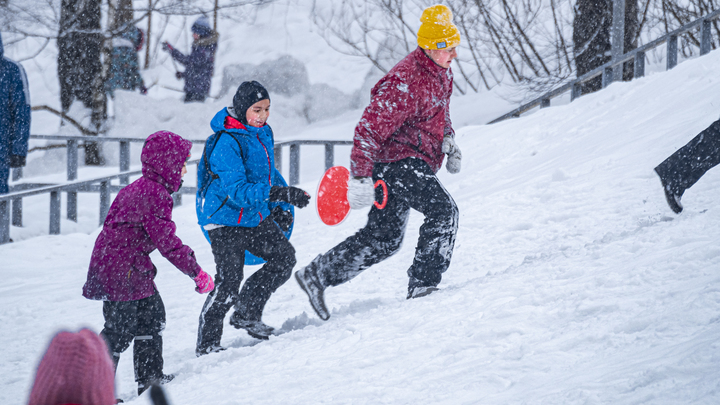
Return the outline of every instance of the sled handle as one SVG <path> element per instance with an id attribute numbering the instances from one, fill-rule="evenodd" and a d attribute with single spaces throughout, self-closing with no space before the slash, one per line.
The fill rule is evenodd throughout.
<path id="1" fill-rule="evenodd" d="M 380 204 L 376 201 L 374 201 L 374 205 L 379 209 L 384 209 L 387 203 L 388 199 L 388 189 L 386 184 L 382 179 L 378 179 L 374 185 L 374 189 L 378 187 L 378 185 L 382 186 L 383 194 L 382 204 L 381 202 Z"/>

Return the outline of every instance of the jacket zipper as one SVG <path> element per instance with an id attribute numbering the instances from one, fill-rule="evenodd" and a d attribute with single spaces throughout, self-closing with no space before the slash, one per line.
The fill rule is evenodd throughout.
<path id="1" fill-rule="evenodd" d="M 225 204 L 229 198 L 229 196 L 226 196 L 226 197 L 216 211 L 207 218 L 212 218 Z"/>
<path id="2" fill-rule="evenodd" d="M 258 140 L 265 150 L 269 168 L 269 175 L 268 180 L 270 185 L 272 185 L 272 167 L 271 162 L 269 157 L 269 153 L 266 147 L 262 142 L 259 137 L 259 134 L 256 135 Z"/>

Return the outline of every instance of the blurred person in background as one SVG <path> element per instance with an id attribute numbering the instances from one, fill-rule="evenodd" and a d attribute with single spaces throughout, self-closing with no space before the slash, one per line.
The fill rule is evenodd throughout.
<path id="1" fill-rule="evenodd" d="M 141 94 L 147 94 L 147 89 L 141 76 L 139 70 L 139 64 L 137 52 L 141 49 L 144 43 L 144 33 L 140 28 L 132 27 L 112 40 L 113 47 L 112 51 L 109 75 L 105 85 L 106 92 L 114 96 L 114 89 L 132 90 L 139 90 Z"/>
<path id="2" fill-rule="evenodd" d="M 0 35 L 0 97 L 2 97 L 0 101 L 0 194 L 9 193 L 8 181 L 11 168 L 17 168 L 25 166 L 30 132 L 31 112 L 28 82 L 26 73 L 20 64 L 5 57 L 2 39 Z"/>
<path id="3" fill-rule="evenodd" d="M 112 405 L 116 403 L 115 394 L 113 365 L 105 342 L 96 334 L 88 329 L 83 329 L 76 333 L 65 331 L 57 333 L 51 341 L 38 366 L 29 399 L 28 405 L 47 405 L 70 404 L 93 405 Z"/>
<path id="4" fill-rule="evenodd" d="M 185 80 L 184 90 L 185 92 L 185 102 L 204 102 L 209 93 L 213 74 L 215 54 L 217 47 L 219 35 L 211 28 L 208 18 L 203 16 L 197 19 L 191 28 L 194 38 L 190 55 L 186 55 L 176 49 L 167 42 L 163 42 L 162 49 L 170 53 L 171 57 L 186 67 L 185 72 L 176 72 L 176 78 Z"/>

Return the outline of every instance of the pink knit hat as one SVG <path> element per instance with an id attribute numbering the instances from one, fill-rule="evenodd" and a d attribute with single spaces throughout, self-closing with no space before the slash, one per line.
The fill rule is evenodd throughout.
<path id="1" fill-rule="evenodd" d="M 68 404 L 91 405 L 115 405 L 114 384 L 114 369 L 105 342 L 98 335 L 87 329 L 83 329 L 76 333 L 68 332 L 60 332 L 52 340 L 38 367 L 33 387 L 30 396 L 28 405 L 51 405 Z"/>

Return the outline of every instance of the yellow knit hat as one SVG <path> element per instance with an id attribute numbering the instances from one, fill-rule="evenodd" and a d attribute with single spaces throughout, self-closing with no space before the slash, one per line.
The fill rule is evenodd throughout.
<path id="1" fill-rule="evenodd" d="M 421 48 L 428 49 L 441 49 L 457 47 L 460 43 L 461 39 L 458 29 L 452 22 L 453 15 L 449 8 L 444 5 L 436 5 L 426 8 L 423 12 L 420 21 L 422 22 L 417 35 L 418 44 Z"/>

